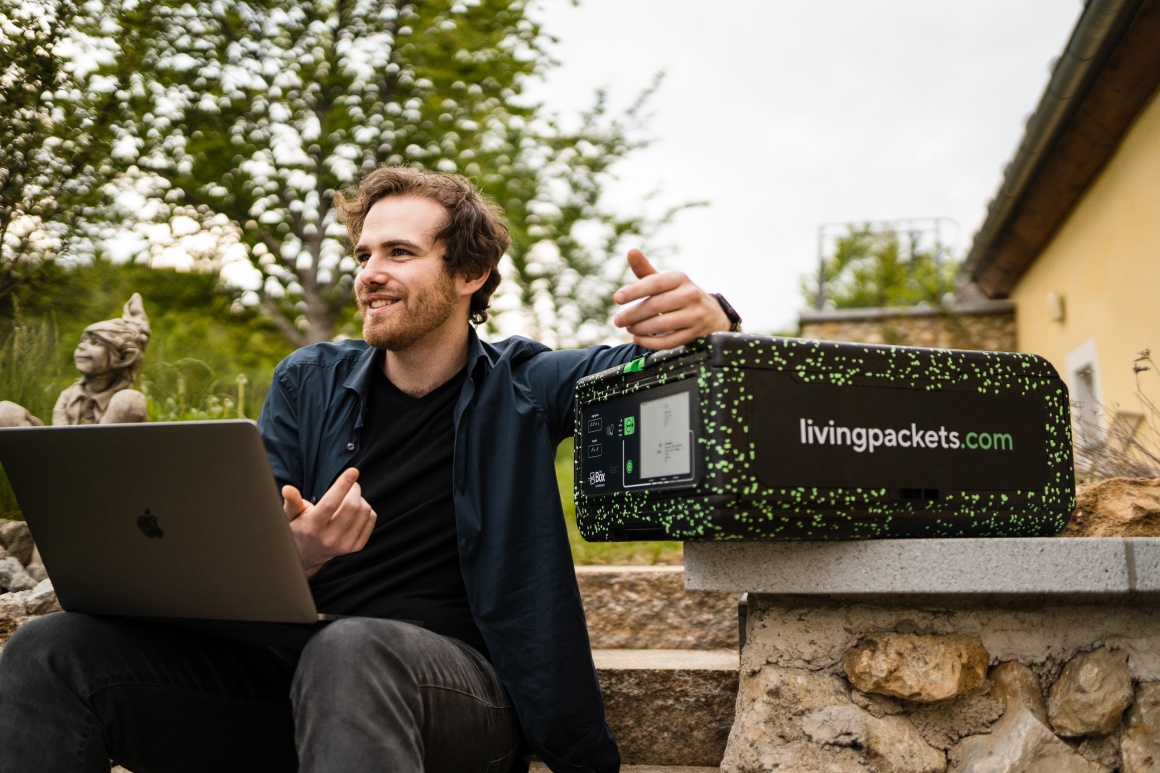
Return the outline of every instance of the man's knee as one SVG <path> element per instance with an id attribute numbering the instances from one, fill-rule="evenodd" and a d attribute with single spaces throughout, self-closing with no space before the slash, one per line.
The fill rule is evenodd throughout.
<path id="1" fill-rule="evenodd" d="M 347 656 L 353 653 L 377 653 L 382 654 L 397 653 L 401 657 L 425 651 L 424 639 L 429 636 L 424 630 L 413 625 L 393 620 L 353 617 L 336 621 L 325 627 L 310 640 L 303 653 L 303 660 L 328 659 Z"/>
<path id="2" fill-rule="evenodd" d="M 391 620 L 364 618 L 348 618 L 331 623 L 313 637 L 304 649 L 295 674 L 292 696 L 296 704 L 307 693 L 318 691 L 326 692 L 391 686 L 390 691 L 417 689 L 417 676 L 413 666 L 429 654 L 430 634 L 416 626 Z"/>
<path id="3" fill-rule="evenodd" d="M 11 690 L 17 685 L 43 684 L 46 679 L 65 683 L 76 688 L 85 675 L 83 660 L 86 654 L 101 646 L 99 632 L 101 626 L 98 620 L 87 616 L 59 612 L 30 620 L 22 625 L 5 644 L 0 656 L 0 690 Z"/>
<path id="4" fill-rule="evenodd" d="M 58 612 L 34 618 L 23 624 L 6 643 L 0 657 L 0 669 L 8 670 L 13 668 L 29 666 L 44 663 L 55 656 L 74 647 L 79 647 L 86 641 L 94 619 L 85 616 Z"/>

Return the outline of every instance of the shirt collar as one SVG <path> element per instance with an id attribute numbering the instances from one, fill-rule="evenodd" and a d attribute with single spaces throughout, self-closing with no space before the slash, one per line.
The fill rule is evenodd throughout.
<path id="1" fill-rule="evenodd" d="M 366 350 L 359 356 L 355 366 L 343 384 L 344 388 L 354 391 L 357 395 L 359 409 L 355 418 L 354 428 L 357 432 L 363 428 L 368 408 L 368 398 L 372 383 L 374 368 L 381 368 L 383 352 L 373 347 L 367 346 Z"/>
<path id="2" fill-rule="evenodd" d="M 475 327 L 471 326 L 469 330 L 468 353 L 467 361 L 469 378 L 474 381 L 484 378 L 490 371 L 493 363 L 477 334 Z"/>
<path id="3" fill-rule="evenodd" d="M 356 365 L 343 384 L 344 388 L 355 391 L 364 403 L 370 390 L 374 368 L 381 368 L 384 354 L 382 350 L 369 346 L 360 356 Z M 467 365 L 469 378 L 476 380 L 483 378 L 491 370 L 492 360 L 480 339 L 474 326 L 469 326 Z"/>

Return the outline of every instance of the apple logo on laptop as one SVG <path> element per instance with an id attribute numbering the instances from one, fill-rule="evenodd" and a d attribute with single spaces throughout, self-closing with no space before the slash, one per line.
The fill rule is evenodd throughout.
<path id="1" fill-rule="evenodd" d="M 150 513 L 150 511 L 147 507 L 145 514 L 137 517 L 137 526 L 146 537 L 159 539 L 163 537 L 164 533 L 159 525 L 157 516 Z"/>

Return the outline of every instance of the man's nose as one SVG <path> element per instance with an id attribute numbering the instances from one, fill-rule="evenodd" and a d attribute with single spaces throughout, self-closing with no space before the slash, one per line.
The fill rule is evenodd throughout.
<path id="1" fill-rule="evenodd" d="M 390 262 L 384 258 L 373 255 L 371 255 L 361 267 L 358 273 L 358 279 L 365 284 L 385 284 L 390 277 Z"/>

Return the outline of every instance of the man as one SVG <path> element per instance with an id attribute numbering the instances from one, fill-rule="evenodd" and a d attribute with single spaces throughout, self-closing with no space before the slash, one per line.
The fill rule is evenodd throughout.
<path id="1" fill-rule="evenodd" d="M 463 178 L 387 167 L 368 174 L 353 199 L 338 198 L 361 267 L 355 284 L 366 340 L 316 345 L 296 352 L 279 366 L 259 420 L 302 562 L 320 611 L 351 616 L 317 633 L 298 659 L 279 651 L 149 626 L 62 614 L 27 624 L 11 639 L 0 660 L 0 771 L 99 769 L 109 756 L 134 769 L 354 771 L 503 771 L 520 768 L 531 751 L 557 771 L 614 771 L 620 758 L 604 718 L 552 466 L 557 443 L 570 433 L 573 385 L 582 376 L 628 361 L 646 348 L 669 348 L 732 325 L 722 306 L 679 273 L 657 273 L 638 250 L 628 255 L 638 281 L 614 294 L 618 304 L 637 302 L 613 320 L 633 334 L 636 344 L 557 353 L 524 338 L 486 345 L 474 334 L 499 279 L 496 265 L 511 242 L 498 212 Z"/>

